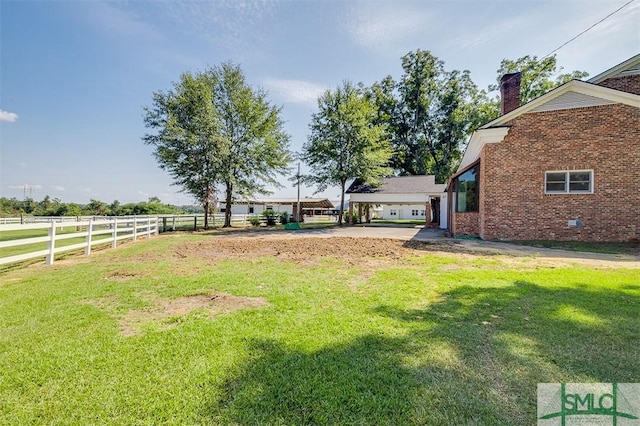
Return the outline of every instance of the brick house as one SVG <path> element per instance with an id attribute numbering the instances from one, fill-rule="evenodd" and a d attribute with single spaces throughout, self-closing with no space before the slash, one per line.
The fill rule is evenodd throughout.
<path id="1" fill-rule="evenodd" d="M 519 105 L 520 74 L 503 75 L 501 86 L 502 116 L 478 129 L 473 133 L 458 170 L 450 179 L 447 187 L 448 203 L 448 229 L 454 236 L 471 235 L 488 240 L 627 241 L 640 239 L 640 54 L 585 82 L 573 80 L 524 105 Z"/>

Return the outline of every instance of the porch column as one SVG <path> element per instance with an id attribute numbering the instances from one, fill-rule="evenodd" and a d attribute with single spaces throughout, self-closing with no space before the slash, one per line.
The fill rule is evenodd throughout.
<path id="1" fill-rule="evenodd" d="M 428 226 L 430 223 L 432 214 L 431 209 L 431 199 L 428 195 L 425 205 L 425 226 Z"/>
<path id="2" fill-rule="evenodd" d="M 349 201 L 348 216 L 348 222 L 346 222 L 350 225 L 353 225 L 353 202 L 351 201 Z"/>

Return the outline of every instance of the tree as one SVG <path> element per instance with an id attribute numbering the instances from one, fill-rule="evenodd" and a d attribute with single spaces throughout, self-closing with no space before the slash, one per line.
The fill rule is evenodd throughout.
<path id="1" fill-rule="evenodd" d="M 154 153 L 162 168 L 169 171 L 175 183 L 191 194 L 203 205 L 205 213 L 209 213 L 216 199 L 217 184 L 222 184 L 225 189 L 227 206 L 224 226 L 231 226 L 230 206 L 235 195 L 252 195 L 256 193 L 268 193 L 266 185 L 278 185 L 276 178 L 277 174 L 285 171 L 290 159 L 288 148 L 289 137 L 283 130 L 283 123 L 279 116 L 280 110 L 269 104 L 263 91 L 253 89 L 247 85 L 239 66 L 227 63 L 196 74 L 184 73 L 171 91 L 153 93 L 153 106 L 145 109 L 145 125 L 159 132 L 143 136 L 144 142 L 155 147 Z M 205 214 L 205 228 L 208 228 L 208 216 Z"/>
<path id="2" fill-rule="evenodd" d="M 397 84 L 390 76 L 369 88 L 368 94 L 378 107 L 376 121 L 380 123 L 388 122 L 388 129 L 394 152 L 391 165 L 400 175 L 411 175 L 434 174 L 437 182 L 444 182 L 450 175 L 461 156 L 462 149 L 474 124 L 479 121 L 480 107 L 486 100 L 486 96 L 471 80 L 469 71 L 445 71 L 443 62 L 427 51 L 418 50 L 409 53 L 402 58 L 403 75 Z"/>
<path id="3" fill-rule="evenodd" d="M 213 88 L 216 83 L 214 76 L 210 71 L 194 75 L 187 73 L 182 74 L 179 82 L 175 83 L 173 90 L 166 92 L 154 92 L 153 97 L 153 105 L 144 109 L 145 114 L 144 121 L 146 127 L 158 130 L 157 134 L 146 134 L 142 140 L 155 148 L 154 154 L 159 163 L 161 169 L 169 171 L 176 185 L 192 195 L 204 206 L 205 212 L 209 212 L 209 204 L 215 196 L 216 184 L 221 176 L 223 166 L 222 157 L 225 146 L 219 135 L 219 115 L 213 102 Z M 208 215 L 205 215 L 205 229 L 208 229 Z"/>
<path id="4" fill-rule="evenodd" d="M 488 86 L 490 92 L 498 91 L 500 87 L 500 81 L 503 75 L 517 72 L 521 72 L 520 93 L 520 105 L 523 105 L 559 86 L 568 82 L 573 79 L 581 79 L 588 76 L 588 72 L 575 70 L 569 73 L 562 74 L 563 67 L 558 67 L 556 54 L 539 60 L 536 56 L 532 56 L 526 55 L 515 60 L 503 59 L 497 72 L 496 84 Z M 496 96 L 492 100 L 487 100 L 483 107 L 485 112 L 484 121 L 478 124 L 481 125 L 494 119 L 500 115 L 500 97 Z"/>
<path id="5" fill-rule="evenodd" d="M 301 158 L 311 167 L 312 173 L 301 178 L 306 182 L 316 184 L 319 192 L 331 185 L 339 185 L 341 189 L 341 200 L 338 219 L 341 225 L 343 221 L 343 211 L 346 183 L 349 179 L 360 178 L 374 184 L 391 171 L 388 165 L 392 152 L 386 134 L 384 125 L 374 123 L 377 112 L 375 106 L 362 90 L 349 82 L 345 82 L 334 91 L 326 91 L 318 100 L 318 112 L 313 114 L 310 126 L 311 133 L 303 147 Z"/>
<path id="6" fill-rule="evenodd" d="M 231 206 L 234 196 L 252 196 L 256 194 L 268 194 L 267 185 L 281 187 L 276 177 L 280 173 L 285 173 L 291 157 L 288 147 L 290 137 L 283 129 L 283 122 L 280 116 L 281 110 L 268 102 L 266 93 L 261 89 L 254 89 L 247 85 L 240 67 L 227 62 L 211 70 L 216 82 L 213 93 L 213 102 L 220 114 L 220 137 L 225 147 L 222 159 L 224 166 L 221 171 L 221 179 L 225 188 L 225 227 L 231 227 Z"/>
<path id="7" fill-rule="evenodd" d="M 560 74 L 564 67 L 558 67 L 556 54 L 539 60 L 536 56 L 531 56 L 527 55 L 515 60 L 503 59 L 497 72 L 497 84 L 489 86 L 490 91 L 499 90 L 500 79 L 506 74 L 517 72 L 521 72 L 520 95 L 520 101 L 521 105 L 526 103 L 573 79 L 581 79 L 588 76 L 587 72 L 578 70 L 568 73 Z"/>

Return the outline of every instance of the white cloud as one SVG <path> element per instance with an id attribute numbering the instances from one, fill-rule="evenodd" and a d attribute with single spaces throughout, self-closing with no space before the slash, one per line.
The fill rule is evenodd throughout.
<path id="1" fill-rule="evenodd" d="M 464 36 L 454 38 L 448 43 L 452 48 L 461 49 L 465 49 L 474 48 L 485 45 L 485 46 L 500 39 L 506 34 L 511 32 L 515 29 L 521 29 L 528 23 L 524 17 L 510 17 L 496 24 L 479 29 L 478 29 Z"/>
<path id="2" fill-rule="evenodd" d="M 52 185 L 51 188 L 57 191 L 65 191 L 65 188 L 61 186 L 57 185 Z"/>
<path id="3" fill-rule="evenodd" d="M 161 41 L 162 37 L 161 33 L 135 15 L 134 12 L 117 7 L 115 3 L 98 2 L 91 3 L 93 10 L 91 17 L 92 23 L 102 28 L 115 37 L 123 37 L 129 40 L 145 40 L 157 42 Z"/>
<path id="4" fill-rule="evenodd" d="M 385 52 L 394 51 L 399 48 L 403 48 L 402 44 L 410 42 L 429 28 L 433 30 L 433 23 L 432 14 L 424 8 L 418 9 L 406 3 L 398 3 L 364 2 L 357 3 L 352 13 L 348 17 L 344 23 L 349 34 L 359 46 L 372 50 Z"/>
<path id="5" fill-rule="evenodd" d="M 321 85 L 314 83 L 301 80 L 288 80 L 284 79 L 266 78 L 263 83 L 264 87 L 272 93 L 279 97 L 285 102 L 311 105 L 315 105 L 319 96 L 323 94 L 327 88 Z"/>
<path id="6" fill-rule="evenodd" d="M 18 115 L 14 113 L 2 110 L 0 110 L 0 121 L 10 122 L 14 122 L 18 119 Z"/>

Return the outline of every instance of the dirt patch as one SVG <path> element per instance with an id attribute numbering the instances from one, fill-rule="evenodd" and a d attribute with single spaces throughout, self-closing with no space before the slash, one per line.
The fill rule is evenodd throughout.
<path id="1" fill-rule="evenodd" d="M 121 333 L 126 336 L 139 335 L 147 324 L 154 324 L 161 329 L 169 329 L 184 321 L 189 317 L 213 319 L 216 315 L 229 314 L 244 309 L 263 307 L 269 305 L 265 298 L 257 297 L 245 297 L 222 293 L 215 294 L 203 294 L 187 296 L 173 299 L 163 298 L 155 298 L 149 294 L 145 294 L 143 298 L 148 300 L 150 305 L 143 308 L 129 310 L 119 316 L 118 311 L 122 312 L 122 306 L 117 296 L 108 296 L 90 301 L 89 303 L 106 311 L 111 315 L 117 317 Z"/>
<path id="2" fill-rule="evenodd" d="M 364 265 L 371 259 L 396 261 L 410 255 L 418 254 L 413 246 L 419 245 L 427 247 L 428 243 L 412 243 L 391 239 L 342 237 L 322 238 L 286 238 L 282 239 L 266 238 L 237 238 L 232 239 L 218 238 L 194 244 L 180 244 L 175 248 L 176 255 L 180 257 L 197 257 L 212 260 L 237 259 L 253 259 L 259 257 L 273 257 L 287 261 L 305 264 L 316 264 L 318 258 L 329 258 L 340 259 L 349 264 Z"/>
<path id="3" fill-rule="evenodd" d="M 139 274 L 127 272 L 114 272 L 105 277 L 108 279 L 121 282 L 122 281 L 126 281 L 135 278 L 139 276 L 142 276 L 142 274 Z"/>

